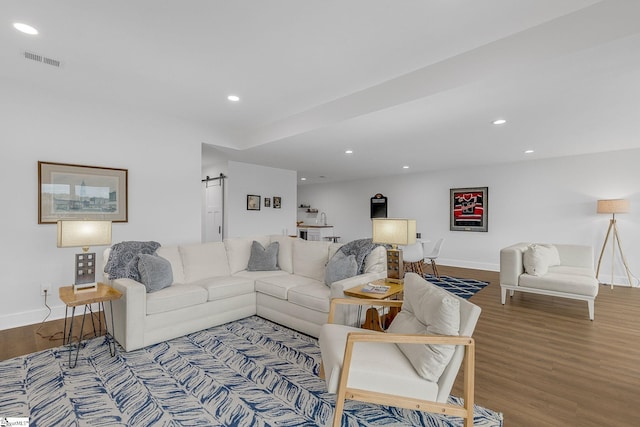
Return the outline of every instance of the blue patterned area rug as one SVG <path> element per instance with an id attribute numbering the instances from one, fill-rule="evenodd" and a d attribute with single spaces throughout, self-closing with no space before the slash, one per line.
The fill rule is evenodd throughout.
<path id="1" fill-rule="evenodd" d="M 113 358 L 109 356 L 103 337 L 90 340 L 81 350 L 77 368 L 67 369 L 68 354 L 64 346 L 0 362 L 0 417 L 29 417 L 30 426 L 299 426 L 322 426 L 331 424 L 336 395 L 326 393 L 324 381 L 318 378 L 320 355 L 318 340 L 254 316 L 127 353 L 120 352 Z M 462 419 L 369 404 L 347 401 L 343 426 L 462 426 Z M 475 426 L 502 426 L 502 414 L 475 406 Z"/>
<path id="2" fill-rule="evenodd" d="M 489 283 L 480 281 L 473 279 L 460 279 L 442 275 L 439 278 L 430 274 L 425 274 L 424 277 L 427 281 L 439 286 L 452 293 L 465 299 L 468 299 L 483 288 L 489 285 Z"/>

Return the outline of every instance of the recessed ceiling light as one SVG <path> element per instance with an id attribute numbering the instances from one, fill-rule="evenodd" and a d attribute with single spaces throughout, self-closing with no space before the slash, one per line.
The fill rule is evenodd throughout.
<path id="1" fill-rule="evenodd" d="M 530 149 L 526 150 L 523 152 L 526 154 L 530 154 L 534 153 L 534 150 Z"/>
<path id="2" fill-rule="evenodd" d="M 305 177 L 300 178 L 301 181 L 305 181 L 308 179 Z"/>
<path id="3" fill-rule="evenodd" d="M 349 150 L 351 149 L 347 150 L 346 149 L 345 154 L 353 154 L 353 150 Z"/>
<path id="4" fill-rule="evenodd" d="M 491 122 L 495 125 L 501 125 L 506 123 L 506 120 L 504 119 L 498 119 Z"/>
<path id="5" fill-rule="evenodd" d="M 236 95 L 229 95 L 227 98 L 229 101 L 236 102 L 240 100 L 240 98 Z"/>
<path id="6" fill-rule="evenodd" d="M 408 169 L 411 167 L 407 165 L 405 165 L 404 164 L 403 169 Z"/>
<path id="7" fill-rule="evenodd" d="M 26 34 L 32 35 L 36 35 L 38 34 L 38 30 L 31 26 L 23 23 L 19 23 L 17 22 L 13 24 L 14 28 Z"/>

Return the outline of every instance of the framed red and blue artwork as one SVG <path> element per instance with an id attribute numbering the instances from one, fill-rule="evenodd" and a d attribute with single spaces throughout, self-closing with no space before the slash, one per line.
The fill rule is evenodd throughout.
<path id="1" fill-rule="evenodd" d="M 488 232 L 488 187 L 474 187 L 472 188 L 460 188 L 450 189 L 450 231 L 465 231 Z"/>

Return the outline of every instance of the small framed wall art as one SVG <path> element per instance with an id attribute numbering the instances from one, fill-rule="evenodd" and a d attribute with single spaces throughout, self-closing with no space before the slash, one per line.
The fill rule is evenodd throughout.
<path id="1" fill-rule="evenodd" d="M 269 197 L 265 197 L 264 200 L 264 207 L 270 207 L 271 205 L 271 199 Z"/>
<path id="2" fill-rule="evenodd" d="M 462 188 L 450 189 L 450 231 L 463 231 L 488 232 L 488 187 L 475 187 L 473 188 Z"/>
<path id="3" fill-rule="evenodd" d="M 281 207 L 281 197 L 279 196 L 273 196 L 273 208 L 280 209 Z"/>
<path id="4" fill-rule="evenodd" d="M 261 202 L 261 196 L 259 195 L 247 195 L 247 210 L 260 210 Z"/>

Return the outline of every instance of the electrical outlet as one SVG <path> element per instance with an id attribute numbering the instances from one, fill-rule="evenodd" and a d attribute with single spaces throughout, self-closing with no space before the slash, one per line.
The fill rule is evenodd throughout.
<path id="1" fill-rule="evenodd" d="M 46 283 L 42 283 L 44 284 L 41 284 L 41 296 L 45 296 L 45 291 L 48 296 L 52 295 L 51 294 L 51 284 Z"/>

